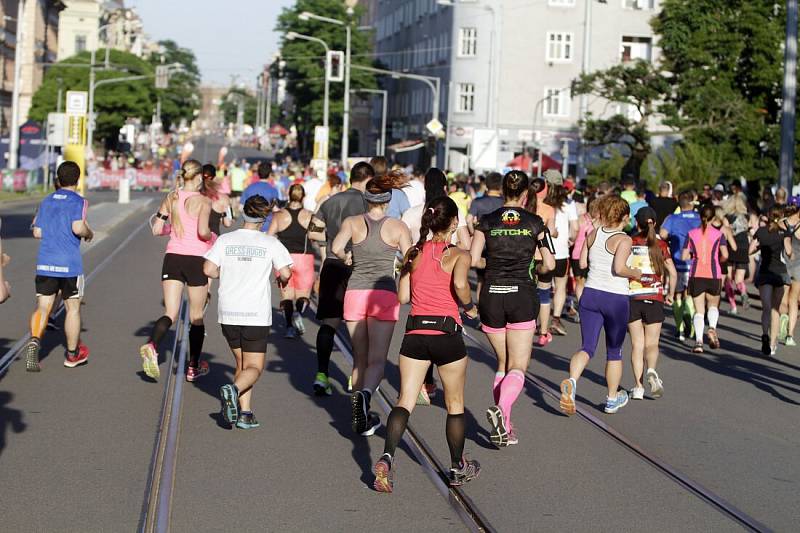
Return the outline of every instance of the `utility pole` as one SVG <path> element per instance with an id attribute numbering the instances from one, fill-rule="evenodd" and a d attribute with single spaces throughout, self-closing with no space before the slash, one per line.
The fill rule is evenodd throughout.
<path id="1" fill-rule="evenodd" d="M 347 158 L 349 154 L 349 129 L 350 107 L 350 81 L 351 59 L 351 28 L 350 23 L 348 20 L 345 25 L 346 35 L 345 67 L 344 78 L 344 101 L 342 143 L 341 157 L 342 161 L 342 168 L 347 169 Z"/>
<path id="2" fill-rule="evenodd" d="M 588 95 L 583 93 L 580 97 L 580 105 L 577 154 L 577 181 L 579 182 L 584 179 L 586 175 L 586 153 L 582 131 L 583 123 L 586 118 L 588 110 Z M 594 0 L 585 0 L 583 43 L 583 52 L 581 73 L 584 75 L 590 71 L 591 66 L 590 55 L 591 57 L 592 9 Z"/>
<path id="3" fill-rule="evenodd" d="M 793 183 L 793 168 L 795 156 L 796 99 L 797 95 L 797 65 L 798 43 L 798 0 L 787 0 L 786 4 L 787 16 L 786 26 L 785 59 L 783 90 L 783 98 L 781 118 L 781 143 L 780 164 L 779 185 L 785 188 L 791 196 Z"/>
<path id="4" fill-rule="evenodd" d="M 19 131 L 19 119 L 20 95 L 22 82 L 21 78 L 22 56 L 22 49 L 24 37 L 23 27 L 24 25 L 23 20 L 25 8 L 28 0 L 19 0 L 17 13 L 16 24 L 15 60 L 14 71 L 14 83 L 12 97 L 12 109 L 8 168 L 15 171 L 18 167 Z"/>

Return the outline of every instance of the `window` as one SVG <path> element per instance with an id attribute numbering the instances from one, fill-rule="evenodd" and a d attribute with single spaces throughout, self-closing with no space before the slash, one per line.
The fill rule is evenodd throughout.
<path id="1" fill-rule="evenodd" d="M 655 0 L 622 0 L 622 4 L 623 8 L 629 9 L 650 10 L 654 9 Z"/>
<path id="2" fill-rule="evenodd" d="M 647 61 L 652 61 L 652 39 L 649 37 L 645 37 L 623 36 L 621 46 L 621 60 L 624 62 L 633 61 L 639 59 Z"/>
<path id="3" fill-rule="evenodd" d="M 574 37 L 572 33 L 562 32 L 547 32 L 547 50 L 546 55 L 547 61 L 554 62 L 571 62 L 573 58 L 573 41 Z"/>
<path id="4" fill-rule="evenodd" d="M 87 47 L 87 37 L 84 35 L 75 35 L 75 54 L 85 51 Z"/>
<path id="5" fill-rule="evenodd" d="M 473 83 L 458 83 L 457 108 L 457 112 L 469 113 L 474 111 L 475 93 L 475 87 Z"/>
<path id="6" fill-rule="evenodd" d="M 459 28 L 459 42 L 458 57 L 475 57 L 477 52 L 477 28 Z"/>
<path id="7" fill-rule="evenodd" d="M 563 7 L 574 7 L 575 5 L 575 0 L 548 0 L 548 6 Z"/>
<path id="8" fill-rule="evenodd" d="M 569 92 L 569 89 L 545 88 L 544 117 L 568 117 L 570 114 L 570 106 L 571 100 Z"/>

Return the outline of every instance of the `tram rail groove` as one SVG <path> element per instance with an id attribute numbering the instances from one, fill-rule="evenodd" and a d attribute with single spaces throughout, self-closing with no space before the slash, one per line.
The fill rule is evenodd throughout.
<path id="1" fill-rule="evenodd" d="M 145 221 L 132 232 L 107 256 L 85 277 L 85 287 L 98 275 L 110 265 L 113 260 L 144 228 L 149 226 L 149 221 Z M 5 354 L 0 359 L 0 377 L 2 377 L 11 365 L 22 348 L 27 344 L 31 337 L 30 332 L 26 332 L 26 334 L 7 350 Z M 63 303 L 58 308 L 50 313 L 52 318 L 58 318 L 65 310 Z"/>
<path id="2" fill-rule="evenodd" d="M 576 402 L 576 412 L 578 416 L 608 436 L 621 446 L 634 454 L 677 484 L 741 526 L 750 531 L 761 533 L 771 533 L 772 529 L 749 515 L 701 484 L 646 450 L 632 440 L 602 421 Z M 560 391 L 552 387 L 526 369 L 525 376 L 527 381 L 555 400 L 560 400 Z M 464 335 L 479 347 L 483 351 L 488 354 L 493 353 L 470 332 L 464 328 Z"/>
<path id="3" fill-rule="evenodd" d="M 441 463 L 425 440 L 414 430 L 410 422 L 402 439 L 412 452 L 435 487 L 456 512 L 468 529 L 474 533 L 493 533 L 497 531 L 461 487 L 451 487 L 448 483 L 447 469 Z M 353 363 L 351 347 L 338 331 L 333 341 L 349 362 Z M 374 397 L 387 417 L 393 406 L 392 402 L 383 390 L 378 388 Z M 316 303 L 312 301 L 310 306 L 316 313 Z"/>
<path id="4" fill-rule="evenodd" d="M 184 296 L 180 307 L 166 383 L 164 389 L 162 404 L 157 432 L 147 480 L 139 530 L 142 533 L 165 533 L 169 531 L 172 499 L 176 470 L 176 463 L 181 416 L 184 381 L 182 377 L 188 349 L 188 332 L 189 326 L 187 301 Z"/>

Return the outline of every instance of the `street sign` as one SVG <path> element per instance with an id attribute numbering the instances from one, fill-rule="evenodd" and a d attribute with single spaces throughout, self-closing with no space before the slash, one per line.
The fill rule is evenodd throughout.
<path id="1" fill-rule="evenodd" d="M 67 144 L 72 145 L 78 145 L 82 147 L 86 144 L 86 116 L 68 115 L 67 140 Z"/>
<path id="2" fill-rule="evenodd" d="M 167 89 L 169 85 L 169 67 L 166 65 L 160 65 L 156 66 L 155 75 L 155 89 Z"/>
<path id="3" fill-rule="evenodd" d="M 329 132 L 327 127 L 321 126 L 315 126 L 314 139 L 313 159 L 326 160 L 328 159 L 328 152 Z"/>
<path id="4" fill-rule="evenodd" d="M 490 129 L 476 129 L 473 132 L 471 151 L 471 168 L 481 170 L 497 170 L 497 160 L 499 145 L 499 139 L 496 130 Z"/>
<path id="5" fill-rule="evenodd" d="M 344 52 L 341 51 L 329 50 L 326 57 L 326 73 L 329 81 L 334 82 L 342 82 L 344 79 L 344 67 L 345 61 L 344 56 Z"/>
<path id="6" fill-rule="evenodd" d="M 47 141 L 49 145 L 61 147 L 65 145 L 66 119 L 66 113 L 49 113 L 47 120 Z"/>
<path id="7" fill-rule="evenodd" d="M 72 115 L 85 115 L 88 110 L 88 92 L 84 91 L 67 91 L 66 96 L 66 113 Z"/>
<path id="8" fill-rule="evenodd" d="M 436 118 L 434 118 L 426 124 L 426 128 L 431 134 L 435 136 L 444 128 L 443 124 Z"/>

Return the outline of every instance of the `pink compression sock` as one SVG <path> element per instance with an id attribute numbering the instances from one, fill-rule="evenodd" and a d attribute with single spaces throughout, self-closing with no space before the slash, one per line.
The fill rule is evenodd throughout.
<path id="1" fill-rule="evenodd" d="M 501 385 L 506 375 L 505 372 L 496 372 L 492 388 L 494 403 L 496 406 L 499 402 Z"/>
<path id="2" fill-rule="evenodd" d="M 509 372 L 501 383 L 498 405 L 504 416 L 508 424 L 510 421 L 512 407 L 524 387 L 525 378 L 523 372 L 515 369 Z"/>
<path id="3" fill-rule="evenodd" d="M 736 308 L 735 296 L 735 292 L 734 288 L 733 283 L 730 279 L 726 279 L 725 284 L 725 290 L 727 299 L 732 309 Z"/>

